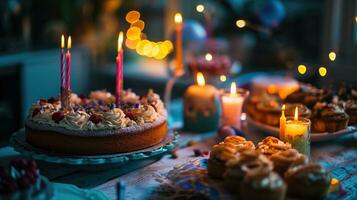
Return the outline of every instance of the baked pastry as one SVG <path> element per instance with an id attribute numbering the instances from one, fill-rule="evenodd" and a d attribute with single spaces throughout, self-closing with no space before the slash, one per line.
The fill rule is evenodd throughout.
<path id="1" fill-rule="evenodd" d="M 349 116 L 349 120 L 348 124 L 350 125 L 354 125 L 357 124 L 357 100 L 347 100 L 344 105 L 345 111 Z"/>
<path id="2" fill-rule="evenodd" d="M 291 144 L 283 142 L 275 137 L 272 136 L 268 136 L 260 142 L 258 144 L 258 150 L 263 154 L 267 156 L 269 157 L 278 152 L 287 150 L 292 148 L 291 145 Z"/>
<path id="3" fill-rule="evenodd" d="M 115 98 L 109 93 L 105 91 L 92 92 L 89 97 L 81 97 L 71 96 L 71 109 L 63 109 L 59 100 L 53 98 L 46 100 L 41 100 L 33 104 L 25 124 L 26 139 L 28 143 L 36 147 L 50 151 L 61 153 L 82 155 L 105 154 L 134 151 L 152 146 L 158 144 L 166 137 L 167 129 L 167 114 L 160 97 L 151 90 L 147 94 L 141 97 L 130 91 L 124 91 L 122 95 L 121 104 L 117 107 L 114 103 Z"/>
<path id="4" fill-rule="evenodd" d="M 224 184 L 226 189 L 233 193 L 239 193 L 240 188 L 243 180 L 247 173 L 251 173 L 255 170 L 263 170 L 269 172 L 273 170 L 273 164 L 262 154 L 258 151 L 254 150 L 247 150 L 242 152 L 235 158 L 228 161 L 226 165 L 227 169 L 223 176 L 224 178 Z"/>
<path id="5" fill-rule="evenodd" d="M 336 104 L 330 103 L 331 104 L 324 103 L 320 103 L 319 101 L 314 107 L 312 117 L 312 128 L 313 132 L 319 133 L 326 132 L 335 132 L 346 128 L 348 124 L 349 118 L 348 114 L 346 113 L 342 107 Z"/>
<path id="6" fill-rule="evenodd" d="M 287 97 L 285 100 L 285 102 L 290 103 L 300 103 L 310 108 L 313 108 L 314 105 L 323 98 L 324 94 L 324 91 L 321 89 L 316 88 L 311 85 L 305 84 L 301 84 L 299 90 L 298 90 L 287 96 Z"/>
<path id="7" fill-rule="evenodd" d="M 257 110 L 260 114 L 261 115 L 260 120 L 262 123 L 267 124 L 273 126 L 279 126 L 281 114 L 282 104 L 277 102 L 278 101 L 270 101 L 268 102 L 262 102 L 257 105 Z M 310 118 L 311 114 L 311 112 L 307 107 L 302 104 L 294 104 L 288 103 L 286 104 L 285 115 L 288 116 L 294 116 L 295 109 L 297 106 L 299 115 L 301 117 L 307 118 Z"/>
<path id="8" fill-rule="evenodd" d="M 314 163 L 306 163 L 302 160 L 299 160 L 300 163 L 295 163 L 286 171 L 285 175 L 285 179 L 288 185 L 288 195 L 295 197 L 299 197 L 305 199 L 320 199 L 324 197 L 327 193 L 329 188 L 331 178 L 329 173 L 321 165 Z"/>
<path id="9" fill-rule="evenodd" d="M 296 149 L 288 149 L 284 151 L 280 151 L 272 155 L 270 158 L 274 165 L 274 171 L 275 171 L 280 174 L 278 175 L 284 176 L 284 174 L 289 167 L 290 167 L 292 163 L 296 162 L 299 159 L 303 159 L 300 157 L 305 157 L 304 155 L 299 153 Z"/>
<path id="10" fill-rule="evenodd" d="M 271 95 L 269 95 L 265 93 L 264 93 L 260 95 L 253 95 L 249 96 L 246 102 L 247 102 L 245 106 L 246 110 L 246 112 L 253 120 L 258 121 L 262 121 L 262 119 L 264 116 L 261 112 L 261 111 L 257 109 L 257 105 L 263 102 L 267 103 L 272 102 L 280 105 L 280 100 L 277 96 Z"/>
<path id="11" fill-rule="evenodd" d="M 224 141 L 218 144 L 213 146 L 210 156 L 208 160 L 208 173 L 211 177 L 216 178 L 222 178 L 222 176 L 226 169 L 226 162 L 236 157 L 238 153 L 247 150 L 251 150 L 255 149 L 253 142 L 245 140 L 245 138 L 238 136 L 227 136 Z"/>
<path id="12" fill-rule="evenodd" d="M 241 196 L 243 200 L 250 200 L 254 199 L 255 200 L 281 200 L 285 199 L 287 186 L 282 178 L 276 173 L 268 170 L 268 168 L 265 163 L 260 162 L 256 162 L 247 165 L 247 172 L 241 185 Z"/>
<path id="13" fill-rule="evenodd" d="M 34 160 L 16 159 L 12 160 L 8 168 L 8 170 L 4 167 L 0 167 L 0 199 L 9 200 L 19 200 L 17 199 L 26 200 L 33 200 L 52 199 L 53 195 L 53 190 L 51 185 L 46 178 L 40 176 L 39 171 L 36 164 Z"/>

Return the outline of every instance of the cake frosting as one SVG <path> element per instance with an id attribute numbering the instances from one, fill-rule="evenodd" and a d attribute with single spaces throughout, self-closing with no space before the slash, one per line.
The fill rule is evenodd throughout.
<path id="1" fill-rule="evenodd" d="M 160 124 L 166 120 L 167 114 L 159 95 L 150 90 L 146 95 L 140 97 L 130 90 L 124 91 L 123 94 L 121 104 L 117 107 L 114 103 L 113 95 L 103 90 L 91 92 L 87 98 L 83 96 L 79 97 L 75 94 L 71 94 L 70 102 L 73 108 L 69 110 L 65 110 L 61 108 L 61 102 L 56 99 L 40 100 L 32 105 L 26 122 L 26 126 L 38 130 L 48 130 L 55 131 L 66 134 L 97 135 L 105 135 L 118 134 L 122 132 L 138 131 L 152 124 Z"/>

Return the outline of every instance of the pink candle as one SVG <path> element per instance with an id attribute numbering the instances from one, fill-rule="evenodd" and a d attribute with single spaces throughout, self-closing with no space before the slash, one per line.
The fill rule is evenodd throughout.
<path id="1" fill-rule="evenodd" d="M 65 88 L 68 92 L 70 89 L 70 72 L 71 66 L 70 68 L 71 56 L 70 52 L 71 44 L 71 36 L 69 36 L 68 39 L 67 49 L 66 58 L 66 84 Z"/>
<path id="2" fill-rule="evenodd" d="M 176 26 L 175 28 L 176 32 L 176 47 L 175 45 L 176 51 L 176 61 L 175 76 L 179 76 L 183 74 L 184 73 L 183 69 L 182 52 L 182 16 L 180 13 L 176 13 L 174 18 Z"/>
<path id="3" fill-rule="evenodd" d="M 123 83 L 123 51 L 122 47 L 123 37 L 123 32 L 120 32 L 118 39 L 118 53 L 116 59 L 116 97 L 116 104 L 118 108 L 120 105 L 120 96 L 122 91 Z"/>
<path id="4" fill-rule="evenodd" d="M 64 61 L 65 55 L 64 50 L 65 42 L 64 35 L 62 35 L 61 40 L 61 51 L 60 62 L 61 66 L 60 70 L 61 76 L 61 83 L 60 88 L 62 92 L 62 88 L 66 87 L 65 86 L 64 77 L 65 65 Z"/>

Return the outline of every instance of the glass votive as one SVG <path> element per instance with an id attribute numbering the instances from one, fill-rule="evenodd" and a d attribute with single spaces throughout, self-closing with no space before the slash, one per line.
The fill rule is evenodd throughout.
<path id="1" fill-rule="evenodd" d="M 245 98 L 249 95 L 249 91 L 239 88 L 235 88 L 232 92 L 232 88 L 231 86 L 231 91 L 225 91 L 221 94 L 220 98 L 221 102 L 221 111 L 220 125 L 223 126 L 229 126 L 233 127 L 238 130 L 241 130 L 241 117 L 242 109 L 244 102 Z"/>
<path id="2" fill-rule="evenodd" d="M 310 140 L 311 126 L 311 122 L 309 119 L 305 118 L 298 118 L 297 120 L 292 117 L 287 117 L 286 120 L 285 128 L 284 133 L 284 140 L 292 145 L 292 147 L 299 151 L 299 152 L 308 156 L 310 156 Z"/>

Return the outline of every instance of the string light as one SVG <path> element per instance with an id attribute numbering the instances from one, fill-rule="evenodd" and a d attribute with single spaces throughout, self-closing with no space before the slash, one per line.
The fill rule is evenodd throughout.
<path id="1" fill-rule="evenodd" d="M 355 20 L 357 23 L 357 17 L 356 15 Z"/>
<path id="2" fill-rule="evenodd" d="M 196 6 L 196 11 L 202 13 L 204 11 L 205 7 L 201 4 L 200 4 Z"/>
<path id="3" fill-rule="evenodd" d="M 242 19 L 236 21 L 236 26 L 239 28 L 244 28 L 246 25 L 246 21 L 244 20 L 240 20 Z"/>
<path id="4" fill-rule="evenodd" d="M 326 76 L 327 72 L 327 68 L 322 66 L 321 67 L 320 66 L 318 70 L 320 75 L 322 77 Z"/>
<path id="5" fill-rule="evenodd" d="M 220 80 L 221 82 L 225 82 L 227 79 L 225 75 L 220 75 Z"/>
<path id="6" fill-rule="evenodd" d="M 137 11 L 133 10 L 133 11 L 128 12 L 125 19 L 127 19 L 125 20 L 131 24 L 139 20 L 140 16 L 140 13 Z"/>
<path id="7" fill-rule="evenodd" d="M 303 75 L 304 74 L 305 74 L 307 70 L 306 66 L 301 64 L 301 65 L 298 66 L 298 72 Z"/>
<path id="8" fill-rule="evenodd" d="M 336 53 L 332 51 L 328 54 L 330 60 L 333 61 L 336 59 Z"/>
<path id="9" fill-rule="evenodd" d="M 208 53 L 205 55 L 205 59 L 208 61 L 212 61 L 213 57 L 210 53 Z"/>

